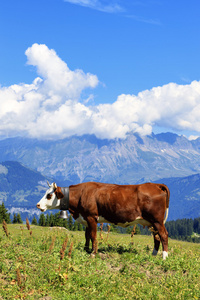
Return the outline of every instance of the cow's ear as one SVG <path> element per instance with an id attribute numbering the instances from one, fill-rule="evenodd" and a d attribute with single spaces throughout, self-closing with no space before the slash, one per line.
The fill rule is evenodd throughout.
<path id="1" fill-rule="evenodd" d="M 61 188 L 59 187 L 58 186 L 55 190 L 55 194 L 57 198 L 57 199 L 61 199 L 65 196 L 64 195 L 61 191 Z"/>

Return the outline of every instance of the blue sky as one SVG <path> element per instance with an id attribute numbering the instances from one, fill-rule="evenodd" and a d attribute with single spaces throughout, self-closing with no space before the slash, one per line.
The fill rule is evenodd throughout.
<path id="1" fill-rule="evenodd" d="M 93 133 L 102 138 L 124 138 L 129 131 L 135 131 L 142 135 L 149 134 L 153 131 L 170 131 L 198 136 L 200 131 L 200 40 L 199 36 L 200 22 L 200 2 L 196 0 L 189 1 L 131 0 L 118 1 L 94 0 L 19 0 L 1 1 L 0 11 L 0 136 L 5 137 L 20 135 L 42 138 L 61 138 L 75 134 Z"/>

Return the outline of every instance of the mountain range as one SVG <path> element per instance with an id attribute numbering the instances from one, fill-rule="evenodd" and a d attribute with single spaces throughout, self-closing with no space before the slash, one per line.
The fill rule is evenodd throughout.
<path id="1" fill-rule="evenodd" d="M 46 176 L 54 177 L 65 183 L 77 183 L 92 180 L 106 182 L 113 182 L 121 184 L 129 184 L 148 181 L 154 181 L 161 178 L 176 177 L 182 177 L 200 173 L 200 138 L 190 142 L 186 137 L 177 135 L 172 133 L 163 133 L 155 135 L 141 137 L 135 134 L 129 134 L 126 139 L 102 140 L 98 139 L 93 135 L 76 136 L 56 141 L 42 141 L 34 139 L 18 138 L 5 139 L 0 141 L 0 161 L 17 161 L 34 170 L 36 170 Z"/>
<path id="2" fill-rule="evenodd" d="M 33 139 L 17 137 L 0 141 L 0 156 L 1 160 L 0 169 L 0 201 L 5 201 L 5 205 L 9 205 L 10 209 L 20 207 L 24 209 L 33 208 L 43 194 L 47 187 L 46 183 L 46 179 L 53 180 L 63 187 L 68 185 L 86 181 L 97 181 L 124 184 L 135 184 L 149 181 L 166 183 L 169 187 L 171 192 L 170 209 L 169 219 L 200 217 L 200 202 L 199 198 L 200 188 L 200 138 L 191 142 L 185 137 L 170 133 L 160 134 L 142 137 L 135 134 L 129 134 L 126 139 L 104 140 L 97 139 L 94 135 L 75 136 L 57 141 L 44 141 Z"/>

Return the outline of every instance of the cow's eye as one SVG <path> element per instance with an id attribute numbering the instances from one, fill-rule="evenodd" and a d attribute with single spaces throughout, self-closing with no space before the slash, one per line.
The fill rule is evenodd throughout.
<path id="1" fill-rule="evenodd" d="M 52 196 L 52 194 L 47 194 L 46 198 L 48 199 L 46 200 L 50 200 Z"/>

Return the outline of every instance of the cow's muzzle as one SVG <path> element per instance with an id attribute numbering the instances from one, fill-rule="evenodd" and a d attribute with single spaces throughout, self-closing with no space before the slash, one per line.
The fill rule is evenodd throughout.
<path id="1" fill-rule="evenodd" d="M 45 210 L 40 208 L 40 204 L 37 204 L 36 207 L 42 211 L 40 212 L 44 212 Z"/>

